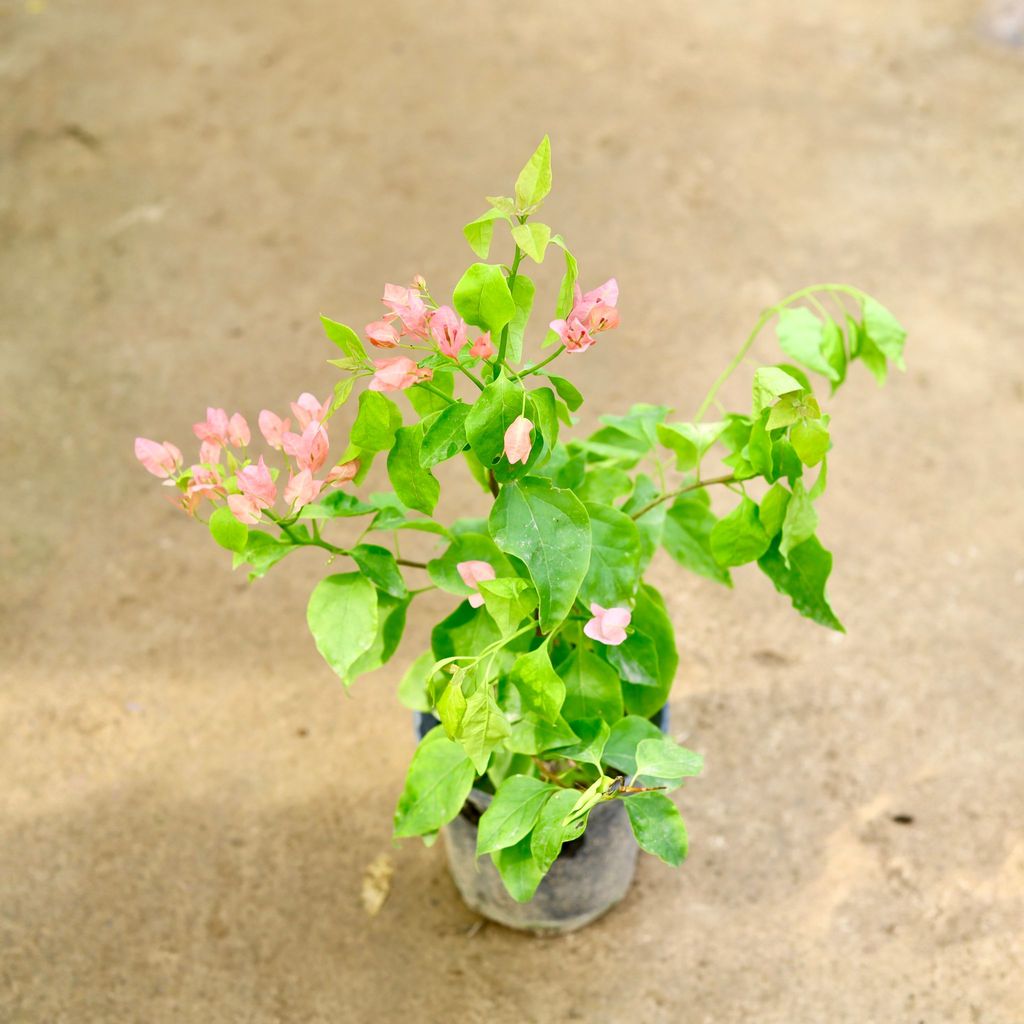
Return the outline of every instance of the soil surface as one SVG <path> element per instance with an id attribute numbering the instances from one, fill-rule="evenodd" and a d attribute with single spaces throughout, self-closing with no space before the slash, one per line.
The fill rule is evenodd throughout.
<path id="1" fill-rule="evenodd" d="M 1022 773 L 1024 322 L 1024 54 L 987 36 L 967 0 L 832 3 L 412 3 L 12 0 L 1 10 L 0 315 L 4 457 L 0 718 L 0 1017 L 6 1024 L 535 1021 L 1020 1023 L 1024 1018 L 1024 777 Z M 821 535 L 837 559 L 830 592 L 849 634 L 833 635 L 798 617 L 755 570 L 739 571 L 732 593 L 659 560 L 651 576 L 670 601 L 684 658 L 672 702 L 673 730 L 707 757 L 707 775 L 680 793 L 693 851 L 681 871 L 644 857 L 627 902 L 580 934 L 547 942 L 479 923 L 457 898 L 439 846 L 390 845 L 389 822 L 414 739 L 394 686 L 448 600 L 423 598 L 395 664 L 344 694 L 305 632 L 304 601 L 324 565 L 314 553 L 296 557 L 251 588 L 132 459 L 136 433 L 190 446 L 190 425 L 209 403 L 255 413 L 333 383 L 317 313 L 362 324 L 378 315 L 381 283 L 422 273 L 443 292 L 470 258 L 459 227 L 503 191 L 545 130 L 554 140 L 556 189 L 546 214 L 581 256 L 586 283 L 619 276 L 623 327 L 568 369 L 589 395 L 582 427 L 639 399 L 692 410 L 765 304 L 811 281 L 851 281 L 880 296 L 909 327 L 908 370 L 880 391 L 861 369 L 832 403 L 835 443 Z M 442 515 L 487 506 L 455 472 Z M 366 872 L 390 893 L 376 917 L 363 909 Z M 742 374 L 727 397 L 746 402 Z"/>

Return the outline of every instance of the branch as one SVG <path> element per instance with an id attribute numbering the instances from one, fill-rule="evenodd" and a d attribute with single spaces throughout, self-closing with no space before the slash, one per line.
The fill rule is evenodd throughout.
<path id="1" fill-rule="evenodd" d="M 654 508 L 665 501 L 670 500 L 683 494 L 715 484 L 727 484 L 737 482 L 737 478 L 733 474 L 712 478 L 694 483 L 661 495 L 631 515 L 632 520 L 637 520 Z"/>

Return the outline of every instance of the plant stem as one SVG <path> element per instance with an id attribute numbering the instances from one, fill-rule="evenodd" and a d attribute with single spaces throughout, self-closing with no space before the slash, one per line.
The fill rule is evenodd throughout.
<path id="1" fill-rule="evenodd" d="M 445 394 L 439 389 L 433 385 L 427 382 L 419 382 L 414 386 L 423 388 L 451 405 L 457 404 L 457 400 Z"/>
<path id="2" fill-rule="evenodd" d="M 816 292 L 839 293 L 849 295 L 860 301 L 864 298 L 864 293 L 858 289 L 847 285 L 831 283 L 826 283 L 808 286 L 788 296 L 775 305 L 763 311 L 756 324 L 736 355 L 717 379 L 701 404 L 695 416 L 695 422 L 699 422 L 713 402 L 718 391 L 742 361 L 765 325 L 784 308 L 801 299 L 807 297 L 824 312 L 824 307 L 813 297 Z"/>
<path id="3" fill-rule="evenodd" d="M 306 539 L 292 532 L 291 526 L 283 522 L 271 513 L 267 512 L 267 516 L 275 523 L 296 546 L 315 546 L 323 549 L 335 555 L 352 555 L 349 550 L 337 546 L 319 537 L 313 537 Z M 423 569 L 427 568 L 426 563 L 404 558 L 396 558 L 396 563 L 404 566 Z"/>
<path id="4" fill-rule="evenodd" d="M 521 377 L 535 373 L 539 370 L 553 361 L 566 350 L 564 344 L 558 347 L 551 355 L 524 370 L 520 374 Z"/>
<path id="5" fill-rule="evenodd" d="M 506 324 L 502 329 L 497 358 L 495 362 L 494 379 L 496 379 L 505 360 L 509 331 L 509 324 Z M 518 270 L 523 255 L 522 251 L 516 243 L 514 256 L 507 282 L 510 293 L 514 295 L 514 288 Z M 525 223 L 526 217 L 519 217 L 520 224 Z"/>
<path id="6" fill-rule="evenodd" d="M 456 368 L 471 380 L 479 390 L 483 391 L 485 387 L 484 382 L 470 370 L 456 360 L 453 361 Z"/>
<path id="7" fill-rule="evenodd" d="M 632 514 L 630 518 L 637 520 L 649 511 L 665 501 L 672 499 L 686 493 L 716 484 L 727 484 L 736 482 L 735 476 L 731 474 L 724 476 L 706 479 L 663 494 Z"/>

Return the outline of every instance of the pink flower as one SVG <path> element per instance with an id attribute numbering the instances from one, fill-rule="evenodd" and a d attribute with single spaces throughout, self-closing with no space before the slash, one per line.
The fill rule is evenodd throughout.
<path id="1" fill-rule="evenodd" d="M 429 322 L 430 332 L 444 354 L 454 359 L 458 357 L 460 351 L 468 342 L 467 332 L 468 328 L 466 324 L 451 307 L 443 306 L 430 313 Z"/>
<path id="2" fill-rule="evenodd" d="M 472 345 L 470 351 L 472 356 L 485 359 L 489 358 L 494 355 L 495 350 L 491 340 L 490 333 L 486 332 L 475 340 Z"/>
<path id="3" fill-rule="evenodd" d="M 367 337 L 374 346 L 381 348 L 393 348 L 399 345 L 399 334 L 389 320 L 381 319 L 366 325 L 365 332 Z"/>
<path id="4" fill-rule="evenodd" d="M 270 507 L 276 499 L 277 490 L 270 472 L 261 455 L 256 465 L 250 465 L 239 470 L 236 476 L 238 486 L 243 495 L 253 500 L 261 507 Z"/>
<path id="5" fill-rule="evenodd" d="M 386 283 L 382 301 L 402 322 L 405 332 L 420 337 L 426 337 L 426 325 L 428 310 L 417 288 L 408 288 Z"/>
<path id="6" fill-rule="evenodd" d="M 218 466 L 207 468 L 202 465 L 193 465 L 190 470 L 191 477 L 187 485 L 185 493 L 188 500 L 184 506 L 192 514 L 200 501 L 205 498 L 211 500 L 216 497 L 223 497 L 225 491 Z"/>
<path id="7" fill-rule="evenodd" d="M 247 422 L 243 416 L 239 413 L 235 413 L 230 418 L 228 426 L 227 438 L 230 443 L 237 447 L 245 447 L 250 443 L 251 437 L 250 430 Z"/>
<path id="8" fill-rule="evenodd" d="M 283 434 L 288 431 L 291 423 L 290 418 L 282 419 L 272 412 L 264 409 L 259 414 L 258 421 L 259 427 L 268 444 L 275 449 L 281 449 L 283 445 Z"/>
<path id="9" fill-rule="evenodd" d="M 284 491 L 284 501 L 291 507 L 297 504 L 303 506 L 315 500 L 319 496 L 324 482 L 314 479 L 309 469 L 303 469 L 297 474 L 292 475 Z"/>
<path id="10" fill-rule="evenodd" d="M 355 459 L 337 465 L 330 470 L 327 474 L 325 480 L 325 485 L 339 484 L 351 481 L 357 475 L 360 465 L 359 459 Z"/>
<path id="11" fill-rule="evenodd" d="M 625 628 L 631 622 L 631 613 L 628 608 L 616 607 L 605 609 L 593 602 L 590 606 L 591 613 L 594 617 L 584 625 L 584 632 L 588 637 L 604 644 L 617 646 L 623 643 L 626 638 Z"/>
<path id="12" fill-rule="evenodd" d="M 431 380 L 433 376 L 433 370 L 429 368 L 421 368 L 409 357 L 397 357 L 392 359 L 375 360 L 376 371 L 369 385 L 369 390 L 385 392 L 404 390 L 418 383 Z"/>
<path id="13" fill-rule="evenodd" d="M 283 433 L 282 442 L 285 453 L 296 459 L 300 469 L 308 469 L 314 472 L 320 469 L 326 460 L 329 450 L 328 436 L 325 427 L 317 421 L 313 420 L 306 426 L 301 435 L 291 432 Z"/>
<path id="14" fill-rule="evenodd" d="M 248 525 L 257 525 L 261 519 L 261 507 L 255 500 L 243 494 L 232 494 L 227 497 L 228 507 L 237 520 Z"/>
<path id="15" fill-rule="evenodd" d="M 618 285 L 616 279 L 612 278 L 597 288 L 583 294 L 578 284 L 574 285 L 574 302 L 570 318 L 575 317 L 588 326 L 592 330 L 596 329 L 591 321 L 591 316 L 595 309 L 600 307 L 605 311 L 616 308 L 618 297 Z M 616 319 L 613 326 L 617 325 L 617 310 Z"/>
<path id="16" fill-rule="evenodd" d="M 209 441 L 203 441 L 200 446 L 199 455 L 199 463 L 218 464 L 220 460 L 221 446 L 215 442 Z"/>
<path id="17" fill-rule="evenodd" d="M 526 464 L 532 450 L 531 433 L 534 427 L 533 423 L 524 416 L 520 415 L 507 429 L 504 435 L 504 452 L 511 464 L 520 463 Z"/>
<path id="18" fill-rule="evenodd" d="M 183 460 L 180 450 L 170 442 L 159 443 L 148 439 L 137 437 L 134 443 L 134 452 L 136 457 L 150 473 L 162 479 L 170 478 L 181 467 Z"/>
<path id="19" fill-rule="evenodd" d="M 574 288 L 574 304 L 566 318 L 551 322 L 550 327 L 557 332 L 562 343 L 570 353 L 585 351 L 595 343 L 595 334 L 619 326 L 619 314 L 616 307 L 618 298 L 618 283 L 613 277 L 596 289 L 583 293 L 577 283 Z"/>
<path id="20" fill-rule="evenodd" d="M 210 441 L 223 446 L 228 445 L 229 419 L 225 409 L 208 407 L 206 421 L 192 425 L 195 436 L 201 441 Z"/>
<path id="21" fill-rule="evenodd" d="M 320 403 L 311 393 L 303 392 L 295 402 L 291 403 L 291 409 L 296 418 L 298 428 L 303 431 L 314 421 L 321 425 L 326 420 L 330 407 L 330 398 Z"/>
<path id="22" fill-rule="evenodd" d="M 577 318 L 570 314 L 569 319 L 561 319 L 552 321 L 549 326 L 558 334 L 561 342 L 570 353 L 583 352 L 595 343 L 595 339 L 588 331 L 585 325 Z"/>
<path id="23" fill-rule="evenodd" d="M 457 563 L 456 569 L 465 585 L 476 590 L 480 582 L 493 580 L 496 576 L 495 570 L 488 562 L 477 560 L 471 560 Z M 471 607 L 480 607 L 484 602 L 484 596 L 477 591 L 468 598 Z"/>

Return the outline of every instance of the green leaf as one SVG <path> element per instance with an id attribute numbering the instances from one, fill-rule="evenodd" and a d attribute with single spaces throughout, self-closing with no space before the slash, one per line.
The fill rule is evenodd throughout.
<path id="1" fill-rule="evenodd" d="M 558 442 L 559 426 L 557 414 L 557 400 L 552 388 L 542 387 L 529 392 L 535 416 L 534 422 L 548 452 L 552 451 Z"/>
<path id="2" fill-rule="evenodd" d="M 466 432 L 469 443 L 482 464 L 493 469 L 497 480 L 504 481 L 524 475 L 540 449 L 539 438 L 534 438 L 534 450 L 526 464 L 511 465 L 503 454 L 505 433 L 514 421 L 525 412 L 526 417 L 535 423 L 533 404 L 519 384 L 512 381 L 502 372 L 479 395 L 466 419 Z"/>
<path id="3" fill-rule="evenodd" d="M 641 686 L 657 687 L 660 683 L 660 671 L 657 645 L 653 639 L 634 629 L 619 646 L 609 646 L 606 650 L 606 657 L 623 682 Z"/>
<path id="4" fill-rule="evenodd" d="M 379 392 L 367 390 L 360 394 L 358 402 L 358 410 L 350 435 L 351 444 L 366 452 L 372 453 L 389 450 L 393 446 L 396 432 L 401 425 L 401 413 L 396 404 Z"/>
<path id="5" fill-rule="evenodd" d="M 558 789 L 543 806 L 530 837 L 530 843 L 533 859 L 543 873 L 547 872 L 560 854 L 563 844 L 576 839 L 585 832 L 587 817 L 576 818 L 570 825 L 564 825 L 564 819 L 569 816 L 578 799 L 577 791 L 573 789 Z"/>
<path id="6" fill-rule="evenodd" d="M 636 756 L 636 746 L 644 739 L 657 739 L 661 734 L 660 730 L 647 718 L 632 714 L 624 717 L 613 725 L 603 753 L 603 759 L 606 764 L 622 773 L 627 778 L 637 775 Z"/>
<path id="7" fill-rule="evenodd" d="M 623 704 L 622 690 L 618 676 L 612 667 L 600 657 L 584 648 L 577 648 L 557 667 L 557 672 L 565 684 L 565 697 L 562 707 L 562 714 L 569 723 L 596 718 L 612 723 L 622 716 Z"/>
<path id="8" fill-rule="evenodd" d="M 403 792 L 398 802 L 394 823 L 394 834 L 396 838 L 434 833 L 453 819 L 460 811 L 472 787 L 475 772 L 472 763 L 460 745 L 448 739 L 439 725 L 431 730 L 420 743 L 411 763 Z"/>
<path id="9" fill-rule="evenodd" d="M 486 609 L 494 620 L 502 635 L 508 635 L 515 631 L 519 624 L 536 609 L 538 601 L 536 592 L 527 580 L 515 577 L 480 582 L 478 591 L 483 595 Z"/>
<path id="10" fill-rule="evenodd" d="M 650 638 L 657 648 L 659 685 L 655 687 L 624 682 L 621 687 L 626 709 L 630 713 L 650 718 L 665 704 L 672 686 L 679 661 L 672 622 L 668 617 L 662 595 L 650 584 L 641 584 L 637 592 L 631 623 L 635 630 Z"/>
<path id="11" fill-rule="evenodd" d="M 432 649 L 436 658 L 440 659 L 457 656 L 477 656 L 481 650 L 490 644 L 502 638 L 491 617 L 484 608 L 474 608 L 464 601 L 453 612 L 434 627 L 431 636 Z"/>
<path id="12" fill-rule="evenodd" d="M 511 726 L 510 737 L 504 742 L 508 750 L 528 755 L 542 755 L 575 744 L 579 739 L 565 720 L 561 718 L 549 723 L 533 713 L 528 713 Z"/>
<path id="13" fill-rule="evenodd" d="M 819 519 L 811 498 L 804 488 L 802 481 L 798 480 L 794 483 L 792 494 L 787 506 L 781 533 L 781 541 L 779 547 L 779 553 L 787 563 L 790 551 L 814 535 L 818 525 Z"/>
<path id="14" fill-rule="evenodd" d="M 218 507 L 212 513 L 209 520 L 209 530 L 216 543 L 225 549 L 238 553 L 244 552 L 248 543 L 249 530 L 247 525 L 237 520 L 228 507 Z"/>
<path id="15" fill-rule="evenodd" d="M 493 235 L 494 221 L 498 219 L 509 219 L 507 215 L 500 210 L 493 207 L 479 217 L 465 225 L 463 229 L 464 236 L 475 254 L 482 259 L 487 259 Z"/>
<path id="16" fill-rule="evenodd" d="M 422 467 L 420 459 L 423 441 L 423 423 L 418 423 L 413 426 L 399 428 L 395 434 L 394 446 L 388 454 L 387 463 L 388 475 L 396 494 L 405 505 L 430 516 L 436 506 L 440 492 L 440 485 L 430 471 Z"/>
<path id="17" fill-rule="evenodd" d="M 492 860 L 500 875 L 505 888 L 515 901 L 522 903 L 532 899 L 545 872 L 539 866 L 533 857 L 531 849 L 531 837 L 527 835 L 517 843 L 492 854 Z"/>
<path id="18" fill-rule="evenodd" d="M 491 332 L 494 338 L 516 313 L 516 306 L 500 266 L 476 262 L 468 268 L 456 286 L 453 295 L 453 305 L 466 322 Z"/>
<path id="19" fill-rule="evenodd" d="M 767 410 L 763 410 L 752 425 L 749 439 L 746 451 L 746 455 L 755 474 L 771 477 L 773 469 L 773 444 L 772 439 L 766 428 L 766 424 L 769 414 Z"/>
<path id="20" fill-rule="evenodd" d="M 366 353 L 362 343 L 356 332 L 347 326 L 321 314 L 320 319 L 328 338 L 350 357 L 358 361 L 360 365 L 366 362 Z"/>
<path id="21" fill-rule="evenodd" d="M 590 520 L 591 536 L 590 564 L 580 592 L 581 600 L 588 605 L 593 602 L 610 607 L 631 599 L 639 578 L 640 536 L 637 526 L 630 516 L 608 505 L 589 502 L 585 506 Z"/>
<path id="22" fill-rule="evenodd" d="M 524 332 L 532 309 L 535 292 L 535 286 L 532 280 L 519 271 L 511 290 L 515 308 L 515 313 L 508 325 L 508 337 L 506 347 L 506 360 L 511 363 L 518 363 L 522 360 Z"/>
<path id="23" fill-rule="evenodd" d="M 432 390 L 428 390 L 422 386 L 415 386 L 407 389 L 403 392 L 406 398 L 422 420 L 449 407 L 452 404 L 434 392 L 439 390 L 443 396 L 453 397 L 454 391 L 454 370 L 444 370 L 434 367 L 434 374 L 431 384 Z"/>
<path id="24" fill-rule="evenodd" d="M 735 566 L 756 560 L 768 549 L 770 539 L 759 520 L 757 503 L 744 496 L 739 505 L 730 513 L 715 524 L 710 536 L 712 554 L 720 566 Z"/>
<path id="25" fill-rule="evenodd" d="M 755 416 L 759 415 L 763 409 L 771 405 L 780 397 L 785 394 L 802 390 L 801 383 L 788 373 L 777 367 L 763 367 L 755 371 L 753 382 L 753 412 Z"/>
<path id="26" fill-rule="evenodd" d="M 515 212 L 515 202 L 511 197 L 491 196 L 486 196 L 486 201 L 508 219 L 512 218 Z"/>
<path id="27" fill-rule="evenodd" d="M 781 529 L 784 522 L 790 498 L 790 493 L 783 484 L 775 483 L 762 498 L 759 511 L 759 520 L 769 538 L 773 538 Z"/>
<path id="28" fill-rule="evenodd" d="M 449 531 L 445 527 L 433 520 L 414 516 L 393 492 L 375 492 L 370 495 L 370 501 L 378 510 L 370 526 L 370 530 L 389 532 L 402 529 L 409 529 L 437 534 L 444 537 L 450 537 Z"/>
<path id="29" fill-rule="evenodd" d="M 571 491 L 553 488 L 544 478 L 529 477 L 503 485 L 489 515 L 489 530 L 498 547 L 521 560 L 525 565 L 539 595 L 539 623 L 542 631 L 548 632 L 569 614 L 589 567 L 591 541 L 589 520 L 586 509 Z"/>
<path id="30" fill-rule="evenodd" d="M 436 713 L 449 739 L 456 739 L 461 728 L 466 709 L 467 703 L 462 686 L 463 672 L 456 672 L 452 677 L 436 702 Z"/>
<path id="31" fill-rule="evenodd" d="M 545 252 L 551 238 L 551 230 L 548 225 L 537 222 L 533 222 L 514 226 L 511 230 L 512 237 L 521 250 L 534 261 L 539 264 L 543 262 Z"/>
<path id="32" fill-rule="evenodd" d="M 803 420 L 792 427 L 790 431 L 790 441 L 801 461 L 805 464 L 811 466 L 818 464 L 824 457 L 831 445 L 830 436 L 827 426 L 820 420 Z"/>
<path id="33" fill-rule="evenodd" d="M 771 409 L 765 428 L 769 431 L 788 426 L 796 422 L 800 419 L 815 419 L 820 417 L 821 413 L 820 407 L 814 397 L 809 394 L 797 392 L 783 396 Z"/>
<path id="34" fill-rule="evenodd" d="M 559 757 L 569 758 L 580 763 L 589 764 L 599 768 L 602 760 L 602 755 L 610 733 L 609 724 L 600 719 L 595 718 L 573 722 L 572 728 L 578 737 L 578 741 L 560 750 Z"/>
<path id="35" fill-rule="evenodd" d="M 551 239 L 552 243 L 557 245 L 563 249 L 566 267 L 560 286 L 556 308 L 556 318 L 565 318 L 571 309 L 574 301 L 574 286 L 578 278 L 578 265 L 576 259 L 567 247 L 561 235 L 554 235 Z M 542 347 L 547 347 L 560 341 L 559 336 L 554 330 L 549 329 Z"/>
<path id="36" fill-rule="evenodd" d="M 887 361 L 885 355 L 867 335 L 863 327 L 847 314 L 847 330 L 850 346 L 850 358 L 860 358 L 881 387 L 885 382 L 887 377 Z"/>
<path id="37" fill-rule="evenodd" d="M 390 660 L 398 646 L 405 628 L 406 614 L 411 599 L 409 594 L 399 598 L 378 589 L 376 596 L 378 627 L 371 646 L 352 663 L 349 672 L 350 679 L 375 670 Z"/>
<path id="38" fill-rule="evenodd" d="M 465 403 L 460 403 L 446 406 L 430 423 L 424 433 L 419 457 L 420 465 L 426 469 L 453 457 L 463 450 L 468 444 L 465 423 L 471 407 Z"/>
<path id="39" fill-rule="evenodd" d="M 379 589 L 398 598 L 407 597 L 408 591 L 394 556 L 388 549 L 374 544 L 361 544 L 349 550 L 349 553 L 365 577 Z"/>
<path id="40" fill-rule="evenodd" d="M 668 510 L 662 533 L 662 544 L 670 556 L 682 566 L 709 579 L 731 586 L 731 576 L 727 569 L 719 565 L 712 554 L 710 538 L 717 519 L 710 508 L 710 498 L 705 489 L 680 495 Z"/>
<path id="41" fill-rule="evenodd" d="M 863 332 L 867 339 L 882 353 L 894 362 L 899 369 L 905 369 L 903 352 L 907 333 L 890 311 L 872 298 L 865 296 L 862 303 L 863 317 Z"/>
<path id="42" fill-rule="evenodd" d="M 682 472 L 693 468 L 700 462 L 707 451 L 715 442 L 728 425 L 723 421 L 710 423 L 683 423 L 669 424 L 661 423 L 657 425 L 657 436 L 661 444 L 673 451 L 676 456 L 676 468 Z"/>
<path id="43" fill-rule="evenodd" d="M 575 386 L 566 378 L 550 374 L 546 374 L 561 399 L 565 401 L 569 409 L 575 413 L 583 403 L 583 396 Z"/>
<path id="44" fill-rule="evenodd" d="M 574 488 L 577 495 L 585 503 L 597 503 L 603 505 L 610 505 L 629 494 L 633 488 L 633 481 L 629 474 L 618 466 L 602 466 L 587 473 L 581 484 Z"/>
<path id="45" fill-rule="evenodd" d="M 510 680 L 520 695 L 524 709 L 535 713 L 552 724 L 557 721 L 565 699 L 565 684 L 553 668 L 550 659 L 547 639 L 539 647 L 520 656 L 513 665 L 510 675 Z"/>
<path id="46" fill-rule="evenodd" d="M 428 683 L 431 670 L 435 660 L 432 651 L 425 651 L 413 661 L 403 676 L 398 689 L 398 699 L 403 706 L 412 710 L 422 712 L 428 712 L 433 708 L 428 692 Z"/>
<path id="47" fill-rule="evenodd" d="M 826 356 L 824 349 L 825 340 L 822 321 L 808 309 L 802 308 L 784 308 L 779 312 L 777 328 L 778 339 L 782 349 L 799 363 L 833 381 L 839 380 L 839 373 Z"/>
<path id="48" fill-rule="evenodd" d="M 292 551 L 296 550 L 297 546 L 291 543 L 282 543 L 262 531 L 250 530 L 245 548 L 240 552 L 236 552 L 233 558 L 233 569 L 245 563 L 250 566 L 249 581 L 263 577 L 270 568 Z"/>
<path id="49" fill-rule="evenodd" d="M 376 507 L 362 501 L 354 495 L 340 490 L 335 490 L 326 495 L 320 502 L 307 504 L 299 512 L 299 519 L 325 519 L 351 517 L 378 512 Z"/>
<path id="50" fill-rule="evenodd" d="M 703 758 L 698 754 L 683 747 L 664 734 L 641 741 L 636 746 L 636 774 L 640 776 L 674 780 L 699 775 L 703 769 Z"/>
<path id="51" fill-rule="evenodd" d="M 520 215 L 532 213 L 549 193 L 552 185 L 550 138 L 546 135 L 519 174 L 515 187 L 516 213 Z"/>
<path id="52" fill-rule="evenodd" d="M 825 358 L 834 370 L 836 375 L 832 384 L 833 393 L 845 378 L 847 370 L 847 354 L 842 330 L 837 323 L 830 319 L 824 323 L 823 329 L 822 352 Z"/>
<path id="53" fill-rule="evenodd" d="M 679 866 L 687 856 L 688 840 L 685 825 L 677 808 L 666 795 L 655 792 L 635 794 L 626 798 L 625 803 L 633 833 L 641 849 L 656 856 L 671 867 Z"/>
<path id="54" fill-rule="evenodd" d="M 771 580 L 778 591 L 790 597 L 794 608 L 804 616 L 822 625 L 840 632 L 846 632 L 829 605 L 825 592 L 826 583 L 832 567 L 832 555 L 814 536 L 790 551 L 788 567 L 779 550 L 779 540 L 774 541 L 770 549 L 758 560 L 758 565 Z"/>
<path id="55" fill-rule="evenodd" d="M 485 561 L 492 565 L 498 577 L 510 577 L 515 575 L 512 565 L 488 535 L 473 532 L 457 535 L 443 555 L 428 562 L 427 571 L 432 582 L 446 592 L 464 596 L 473 593 L 473 589 L 463 582 L 457 570 L 458 563 L 468 561 Z"/>
<path id="56" fill-rule="evenodd" d="M 378 624 L 377 593 L 373 585 L 359 573 L 347 573 L 328 576 L 319 582 L 312 592 L 307 609 L 307 622 L 319 652 L 347 686 L 350 682 L 350 669 L 363 653 L 373 646 Z"/>
<path id="57" fill-rule="evenodd" d="M 543 806 L 555 791 L 555 787 L 536 778 L 517 774 L 505 780 L 498 788 L 493 799 L 479 820 L 476 852 L 478 856 L 514 845 L 531 831 Z"/>
<path id="58" fill-rule="evenodd" d="M 473 762 L 478 774 L 482 775 L 486 770 L 491 753 L 509 733 L 508 721 L 495 700 L 489 684 L 483 684 L 468 697 L 459 732 L 459 739 L 464 749 Z"/>
<path id="59" fill-rule="evenodd" d="M 332 414 L 346 402 L 351 395 L 355 382 L 355 377 L 347 377 L 338 380 L 334 386 L 333 392 L 333 397 L 330 408 L 330 414 Z"/>

